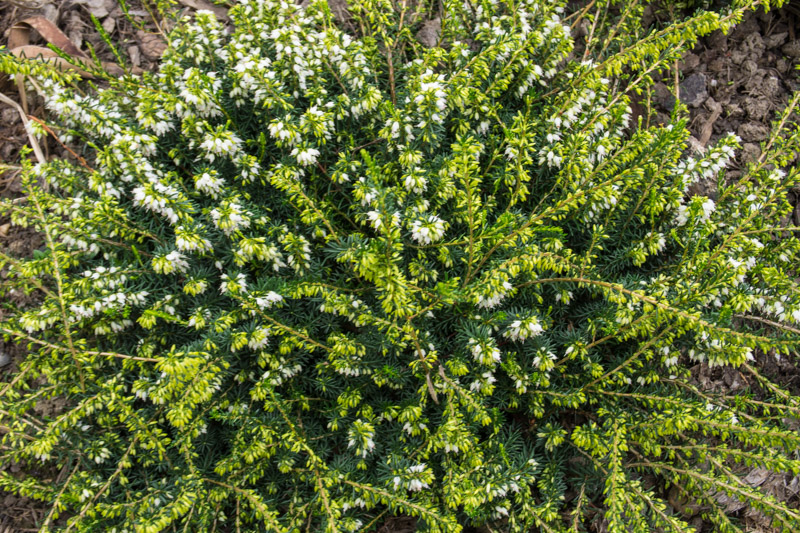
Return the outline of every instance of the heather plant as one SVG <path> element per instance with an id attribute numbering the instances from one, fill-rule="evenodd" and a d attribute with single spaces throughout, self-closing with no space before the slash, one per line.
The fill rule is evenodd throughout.
<path id="1" fill-rule="evenodd" d="M 734 180 L 725 175 L 740 141 L 730 134 L 702 153 L 687 153 L 687 126 L 679 108 L 667 126 L 632 120 L 630 101 L 702 34 L 731 27 L 749 5 L 720 14 L 708 12 L 649 33 L 631 23 L 642 4 L 628 1 L 620 11 L 596 2 L 607 16 L 588 42 L 586 61 L 575 57 L 564 1 L 443 2 L 438 46 L 424 47 L 415 36 L 433 9 L 409 2 L 353 0 L 348 21 L 335 21 L 325 1 L 299 6 L 271 0 L 245 0 L 232 8 L 230 33 L 207 11 L 177 25 L 157 73 L 103 78 L 92 87 L 42 65 L 0 56 L 4 71 L 27 74 L 53 118 L 32 133 L 58 136 L 77 157 L 38 163 L 22 160 L 26 198 L 2 203 L 15 224 L 37 228 L 46 246 L 29 258 L 3 257 L 8 276 L 3 290 L 35 293 L 37 305 L 7 311 L 1 327 L 7 341 L 26 345 L 30 354 L 2 386 L 0 465 L 23 464 L 25 477 L 0 471 L 0 487 L 50 504 L 42 531 L 371 531 L 395 514 L 416 516 L 419 531 L 461 531 L 465 525 L 485 525 L 492 531 L 689 531 L 689 511 L 667 504 L 667 492 L 674 491 L 718 531 L 742 531 L 738 517 L 727 515 L 719 495 L 740 499 L 785 532 L 800 528 L 800 512 L 744 479 L 752 466 L 783 474 L 800 473 L 800 435 L 790 427 L 800 412 L 799 399 L 762 374 L 758 359 L 795 356 L 800 338 L 800 294 L 795 280 L 800 242 L 784 221 L 791 208 L 785 196 L 799 172 L 789 165 L 800 139 L 789 119 L 800 97 L 795 96 L 780 116 L 761 157 Z M 736 395 L 703 389 L 692 370 L 722 366 L 745 374 L 748 387 Z M 48 417 L 36 408 L 51 399 L 67 400 L 64 408 Z M 716 184 L 709 198 L 688 192 L 699 180 Z M 598 20 L 591 8 L 578 15 Z"/>

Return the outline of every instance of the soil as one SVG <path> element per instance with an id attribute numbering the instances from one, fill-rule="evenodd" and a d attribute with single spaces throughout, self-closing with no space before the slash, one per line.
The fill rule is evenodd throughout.
<path id="1" fill-rule="evenodd" d="M 654 113 L 649 120 L 666 123 L 675 103 L 674 90 L 677 78 L 681 99 L 690 110 L 691 150 L 702 151 L 729 132 L 735 132 L 742 138 L 743 146 L 729 178 L 741 175 L 741 166 L 761 155 L 760 143 L 768 137 L 775 112 L 785 106 L 791 93 L 800 87 L 795 65 L 800 61 L 800 2 L 790 2 L 784 8 L 767 13 L 751 13 L 728 36 L 718 32 L 703 38 L 692 52 L 686 54 L 674 73 L 656 84 L 653 93 Z M 33 15 L 42 15 L 56 25 L 80 49 L 93 48 L 101 60 L 115 62 L 115 56 L 91 23 L 90 13 L 97 18 L 115 45 L 134 67 L 150 70 L 155 68 L 165 45 L 159 32 L 165 21 L 156 20 L 136 1 L 128 0 L 130 20 L 122 11 L 115 0 L 11 0 L 0 4 L 0 41 L 4 44 L 12 25 Z M 27 144 L 26 132 L 18 111 L 0 102 L 0 198 L 20 197 L 18 160 L 21 148 Z M 0 491 L 0 533 L 35 531 L 48 510 L 41 503 Z M 757 365 L 763 373 L 794 394 L 800 394 L 800 368 L 796 356 L 778 358 L 773 354 L 758 354 Z M 712 369 L 700 364 L 692 370 L 696 384 L 706 390 L 734 394 L 748 382 L 746 377 L 732 369 Z M 9 225 L 8 218 L 0 218 L 0 251 L 26 256 L 42 246 L 42 239 L 32 230 Z M 765 488 L 779 499 L 798 502 L 800 479 L 772 474 L 755 469 L 747 475 L 746 482 Z M 0 380 L 17 368 L 25 353 L 21 347 L 0 343 Z M 769 524 L 763 517 L 732 501 L 728 510 L 742 514 L 751 532 L 769 532 Z M 382 533 L 405 533 L 415 530 L 415 519 L 396 517 L 386 521 L 379 529 Z M 647 8 L 644 24 L 659 23 L 671 16 L 666 9 Z M 50 138 L 41 145 L 48 157 L 69 157 L 60 145 Z M 20 101 L 15 82 L 0 76 L 0 92 L 16 101 Z M 187 15 L 198 9 L 212 7 L 204 0 L 179 0 Z M 344 0 L 331 0 L 333 10 L 340 22 L 348 18 Z M 795 208 L 793 223 L 800 226 L 799 191 L 789 196 Z M 29 99 L 28 114 L 43 117 L 44 110 Z M 35 296 L 12 295 L 15 304 L 29 304 Z M 698 532 L 711 530 L 701 520 L 694 520 Z M 707 184 L 698 193 L 714 195 L 713 187 Z M 426 31 L 437 37 L 435 20 Z M 30 44 L 42 44 L 35 30 Z M 22 466 L 11 467 L 11 475 L 21 474 Z M 431 41 L 426 34 L 418 36 L 422 42 Z M 595 531 L 602 531 L 602 524 L 595 524 Z"/>

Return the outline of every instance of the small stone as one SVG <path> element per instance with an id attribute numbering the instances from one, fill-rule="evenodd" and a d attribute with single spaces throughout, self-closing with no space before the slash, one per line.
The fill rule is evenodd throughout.
<path id="1" fill-rule="evenodd" d="M 727 114 L 727 117 L 732 118 L 736 118 L 743 117 L 745 113 L 741 106 L 736 103 L 732 103 L 725 106 L 725 110 Z"/>
<path id="2" fill-rule="evenodd" d="M 4 237 L 8 235 L 11 225 L 10 223 L 5 223 L 1 225 L 0 226 L 0 237 Z"/>
<path id="3" fill-rule="evenodd" d="M 790 63 L 785 60 L 781 58 L 776 61 L 776 69 L 777 69 L 779 73 L 784 74 L 788 72 L 791 67 Z"/>
<path id="4" fill-rule="evenodd" d="M 782 32 L 780 33 L 774 33 L 768 37 L 764 38 L 764 45 L 768 48 L 776 48 L 782 45 L 786 40 L 788 36 L 788 32 Z"/>
<path id="5" fill-rule="evenodd" d="M 15 109 L 7 108 L 2 110 L 0 116 L 4 124 L 9 125 L 15 124 L 20 121 L 20 117 L 19 112 Z"/>
<path id="6" fill-rule="evenodd" d="M 700 62 L 700 56 L 690 52 L 685 54 L 681 63 L 680 67 L 680 71 L 693 70 L 699 66 Z"/>
<path id="7" fill-rule="evenodd" d="M 759 145 L 755 143 L 743 143 L 740 155 L 741 161 L 745 163 L 753 162 L 759 158 L 761 154 L 761 150 Z"/>
<path id="8" fill-rule="evenodd" d="M 744 104 L 744 108 L 749 118 L 759 121 L 763 120 L 769 112 L 771 106 L 769 101 L 767 99 L 763 98 L 750 97 L 745 99 Z"/>
<path id="9" fill-rule="evenodd" d="M 4 352 L 0 352 L 0 368 L 6 366 L 12 362 L 12 357 Z"/>
<path id="10" fill-rule="evenodd" d="M 706 107 L 713 113 L 721 114 L 723 110 L 722 105 L 713 98 L 709 97 L 705 103 Z"/>
<path id="11" fill-rule="evenodd" d="M 748 53 L 741 50 L 733 50 L 730 54 L 730 58 L 732 63 L 738 65 L 742 64 L 744 60 L 748 59 Z"/>
<path id="12" fill-rule="evenodd" d="M 139 47 L 134 45 L 128 47 L 127 51 L 131 64 L 135 67 L 141 67 L 141 53 Z"/>
<path id="13" fill-rule="evenodd" d="M 437 17 L 433 19 L 426 21 L 416 36 L 417 40 L 424 46 L 427 48 L 433 48 L 438 44 L 441 33 L 441 17 Z"/>
<path id="14" fill-rule="evenodd" d="M 748 35 L 759 31 L 760 29 L 759 25 L 752 11 L 746 15 L 744 20 L 736 26 L 731 34 L 731 38 L 736 41 L 744 38 Z"/>
<path id="15" fill-rule="evenodd" d="M 726 51 L 728 47 L 728 39 L 726 35 L 721 31 L 717 30 L 707 37 L 708 48 L 718 51 Z"/>
<path id="16" fill-rule="evenodd" d="M 763 124 L 755 122 L 748 122 L 740 125 L 736 133 L 746 142 L 759 142 L 767 139 L 769 135 L 769 128 Z"/>
<path id="17" fill-rule="evenodd" d="M 764 81 L 762 87 L 763 95 L 771 97 L 775 97 L 781 94 L 782 91 L 781 82 L 777 77 L 773 76 L 764 77 Z"/>
<path id="18" fill-rule="evenodd" d="M 726 69 L 727 65 L 726 61 L 721 58 L 717 58 L 709 63 L 708 68 L 709 72 L 719 73 Z"/>
<path id="19" fill-rule="evenodd" d="M 102 26 L 105 31 L 109 34 L 111 34 L 114 30 L 116 23 L 116 19 L 112 17 L 108 17 L 102 22 Z"/>
<path id="20" fill-rule="evenodd" d="M 672 122 L 672 118 L 669 113 L 665 113 L 662 111 L 658 111 L 656 114 L 656 123 L 660 126 L 665 126 L 671 122 Z"/>
<path id="21" fill-rule="evenodd" d="M 800 41 L 796 40 L 795 41 L 791 41 L 785 44 L 781 49 L 784 54 L 792 58 L 800 58 Z"/>
<path id="22" fill-rule="evenodd" d="M 704 74 L 700 73 L 695 73 L 690 76 L 680 84 L 680 98 L 683 103 L 690 107 L 697 107 L 701 105 L 708 96 L 706 78 Z"/>
<path id="23" fill-rule="evenodd" d="M 753 53 L 759 56 L 765 51 L 765 46 L 760 33 L 757 31 L 750 34 L 746 37 L 742 43 L 742 49 L 750 53 Z"/>
<path id="24" fill-rule="evenodd" d="M 742 72 L 744 75 L 749 77 L 754 75 L 758 70 L 758 66 L 756 62 L 750 59 L 747 59 L 742 63 L 741 68 Z"/>
<path id="25" fill-rule="evenodd" d="M 667 85 L 661 82 L 659 82 L 654 85 L 654 101 L 661 107 L 666 110 L 670 111 L 674 108 L 675 102 L 674 95 Z"/>

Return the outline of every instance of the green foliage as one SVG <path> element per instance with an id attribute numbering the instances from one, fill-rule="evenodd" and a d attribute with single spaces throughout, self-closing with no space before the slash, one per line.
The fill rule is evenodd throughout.
<path id="1" fill-rule="evenodd" d="M 727 493 L 767 515 L 778 530 L 797 531 L 800 513 L 743 480 L 749 466 L 798 474 L 800 437 L 785 424 L 800 414 L 798 399 L 761 375 L 753 357 L 793 357 L 800 340 L 796 232 L 780 224 L 791 208 L 784 193 L 796 182 L 797 170 L 781 171 L 800 142 L 787 120 L 799 97 L 785 111 L 760 159 L 735 181 L 725 175 L 739 139 L 732 135 L 697 157 L 686 156 L 686 123 L 677 115 L 669 126 L 630 125 L 629 93 L 647 88 L 651 74 L 671 65 L 698 36 L 735 23 L 743 12 L 706 13 L 647 35 L 617 18 L 588 49 L 595 61 L 574 59 L 562 2 L 443 3 L 441 47 L 427 48 L 414 38 L 429 14 L 409 3 L 363 0 L 351 3 L 353 37 L 341 30 L 323 1 L 304 7 L 270 0 L 247 0 L 230 10 L 236 29 L 230 34 L 206 11 L 176 28 L 158 74 L 106 79 L 107 87 L 85 94 L 42 66 L 33 69 L 62 139 L 80 146 L 86 165 L 62 161 L 24 165 L 25 200 L 2 204 L 15 223 L 41 231 L 47 248 L 27 259 L 2 256 L 10 270 L 5 290 L 36 292 L 38 305 L 8 314 L 1 327 L 7 339 L 27 345 L 31 354 L 1 390 L 2 461 L 27 464 L 28 478 L 0 474 L 0 487 L 51 503 L 44 531 L 368 531 L 395 513 L 417 516 L 419 531 L 460 531 L 465 524 L 487 524 L 499 531 L 580 531 L 605 518 L 609 531 L 688 531 L 686 518 L 665 502 L 668 487 L 677 487 L 719 531 L 741 531 L 716 497 Z M 749 375 L 747 390 L 735 396 L 699 388 L 690 370 L 699 366 L 728 367 Z M 37 416 L 37 405 L 54 398 L 67 399 L 67 407 L 51 416 Z M 713 199 L 686 193 L 700 179 L 717 183 Z M 27 66 L 3 56 L 2 69 L 14 73 Z M 36 473 L 60 470 L 62 476 L 37 480 Z"/>

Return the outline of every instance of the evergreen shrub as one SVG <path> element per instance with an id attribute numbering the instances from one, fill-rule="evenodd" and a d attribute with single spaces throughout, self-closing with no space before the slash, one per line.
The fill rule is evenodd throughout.
<path id="1" fill-rule="evenodd" d="M 761 157 L 733 180 L 725 174 L 740 140 L 729 134 L 703 153 L 687 154 L 688 133 L 679 108 L 668 126 L 632 119 L 631 96 L 648 91 L 654 73 L 671 66 L 700 35 L 735 24 L 744 12 L 704 13 L 647 34 L 637 24 L 638 2 L 598 2 L 568 19 L 564 1 L 443 2 L 438 46 L 424 46 L 416 36 L 438 8 L 404 2 L 353 0 L 348 19 L 336 21 L 325 1 L 301 6 L 272 0 L 245 0 L 231 9 L 233 32 L 202 10 L 174 30 L 158 73 L 100 79 L 92 88 L 46 66 L 1 56 L 3 71 L 28 74 L 53 116 L 52 125 L 33 129 L 77 148 L 71 159 L 23 163 L 26 198 L 2 203 L 14 223 L 39 230 L 47 244 L 30 258 L 2 257 L 9 273 L 3 290 L 36 293 L 36 306 L 7 310 L 1 327 L 7 341 L 26 345 L 30 354 L 0 388 L 1 466 L 22 463 L 26 476 L 0 471 L 0 488 L 50 503 L 42 531 L 373 531 L 394 514 L 416 516 L 418 531 L 461 531 L 466 525 L 486 525 L 492 531 L 689 531 L 693 513 L 720 531 L 742 531 L 741 516 L 728 515 L 722 496 L 742 500 L 784 532 L 800 529 L 800 511 L 746 480 L 753 467 L 787 475 L 799 472 L 798 398 L 762 374 L 758 360 L 795 356 L 800 336 L 797 232 L 786 224 L 797 168 L 786 169 L 800 139 L 789 119 L 798 97 L 783 112 Z M 738 372 L 746 388 L 734 394 L 706 389 L 692 376 L 711 366 Z M 581 16 L 594 25 L 585 53 L 575 53 L 570 28 Z M 689 193 L 699 181 L 716 184 L 709 197 Z M 37 414 L 50 399 L 67 403 L 52 415 Z"/>

